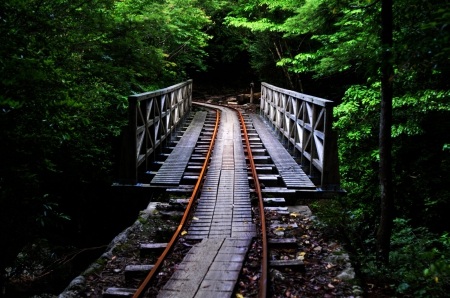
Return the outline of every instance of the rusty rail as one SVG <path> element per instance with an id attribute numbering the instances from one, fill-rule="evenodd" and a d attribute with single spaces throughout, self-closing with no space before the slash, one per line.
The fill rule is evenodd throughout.
<path id="1" fill-rule="evenodd" d="M 258 197 L 258 201 L 262 238 L 262 250 L 261 271 L 259 293 L 260 298 L 266 298 L 267 288 L 268 262 L 268 255 L 267 236 L 265 218 L 263 200 L 262 194 L 256 170 L 256 167 L 254 162 L 250 144 L 244 119 L 240 111 L 236 109 L 232 108 L 238 114 L 241 124 L 244 135 L 244 139 L 246 144 L 247 152 L 252 174 L 253 179 L 255 186 L 255 191 Z"/>
<path id="2" fill-rule="evenodd" d="M 154 266 L 133 296 L 135 298 L 142 297 L 150 282 L 154 278 L 156 273 L 160 268 L 162 263 L 176 242 L 181 231 L 182 230 L 188 216 L 189 216 L 191 207 L 197 196 L 200 188 L 203 181 L 203 178 L 207 168 L 214 143 L 216 137 L 220 119 L 220 113 L 216 108 L 216 121 L 214 130 L 210 145 L 198 179 L 186 209 L 180 223 L 178 227 L 167 246 L 161 255 L 158 259 Z"/>

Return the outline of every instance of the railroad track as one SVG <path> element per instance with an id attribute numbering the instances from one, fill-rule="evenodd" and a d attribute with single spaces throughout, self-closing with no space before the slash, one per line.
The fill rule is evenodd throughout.
<path id="1" fill-rule="evenodd" d="M 214 108 L 216 115 L 216 120 L 209 147 L 202 167 L 190 199 L 180 223 L 171 240 L 166 247 L 160 257 L 133 296 L 133 298 L 144 297 L 146 290 L 160 269 L 163 262 L 175 245 L 186 223 L 188 218 L 192 213 L 191 209 L 200 192 L 207 170 L 219 127 L 220 121 L 220 113 L 219 109 L 226 109 L 222 107 L 220 108 Z M 259 297 L 266 297 L 267 281 L 267 242 L 265 226 L 263 200 L 260 186 L 253 157 L 245 121 L 240 111 L 233 109 L 236 113 L 238 115 L 242 131 L 242 135 L 244 141 L 252 177 L 254 184 L 254 189 L 258 199 L 258 206 L 261 211 L 259 214 L 260 218 L 259 223 L 261 230 L 262 247 L 263 249 L 261 253 L 261 263 L 260 284 L 259 289 L 260 293 Z"/>
<path id="2" fill-rule="evenodd" d="M 210 124 L 202 139 L 209 139 L 209 145 L 202 144 L 202 155 L 203 163 L 198 173 L 189 175 L 198 177 L 188 201 L 180 202 L 185 205 L 185 211 L 169 242 L 161 244 L 147 244 L 161 253 L 153 265 L 134 265 L 133 271 L 150 271 L 140 280 L 138 289 L 124 288 L 107 288 L 102 297 L 231 297 L 232 293 L 246 292 L 247 282 L 241 280 L 243 276 L 248 276 L 248 265 L 242 273 L 243 264 L 252 264 L 251 285 L 258 283 L 257 297 L 264 297 L 268 296 L 269 267 L 296 268 L 293 270 L 302 271 L 304 252 L 298 252 L 298 239 L 279 237 L 282 232 L 298 227 L 290 217 L 299 215 L 283 207 L 285 199 L 270 197 L 262 193 L 266 185 L 261 185 L 255 162 L 258 156 L 253 156 L 252 151 L 259 151 L 252 147 L 247 125 L 251 126 L 252 134 L 255 139 L 254 127 L 250 118 L 246 119 L 237 109 L 221 106 L 202 104 L 203 108 L 213 112 L 208 114 L 207 123 L 214 123 L 213 128 Z M 193 262 L 181 263 L 176 270 L 165 270 L 166 261 L 178 245 L 183 248 L 185 259 L 193 259 Z M 269 266 L 269 256 L 277 255 L 280 248 L 288 251 L 296 257 L 291 259 L 271 260 Z M 178 277 L 164 276 L 164 282 L 161 282 L 161 271 L 172 272 L 177 271 Z M 277 176 L 277 180 L 289 180 L 286 169 L 283 177 Z M 200 272 L 206 270 L 200 279 L 191 272 Z M 311 182 L 304 189 L 315 189 Z M 279 218 L 277 224 L 271 224 L 273 218 Z M 273 155 L 281 149 L 272 149 Z M 204 262 L 207 269 L 199 268 Z M 235 123 L 234 118 L 238 118 L 239 124 Z M 212 274 L 210 268 L 217 268 Z M 267 214 L 272 220 L 266 221 Z M 276 165 L 276 157 L 271 157 Z M 207 261 L 211 251 L 211 261 Z M 265 152 L 266 147 L 258 149 Z M 154 293 L 156 288 L 160 289 L 158 293 Z M 253 258 L 248 261 L 248 254 Z M 214 208 L 210 207 L 213 200 Z M 193 295 L 188 293 L 191 288 Z M 252 298 L 256 296 L 253 290 Z M 228 224 L 233 227 L 227 229 Z M 227 200 L 231 196 L 233 200 Z"/>

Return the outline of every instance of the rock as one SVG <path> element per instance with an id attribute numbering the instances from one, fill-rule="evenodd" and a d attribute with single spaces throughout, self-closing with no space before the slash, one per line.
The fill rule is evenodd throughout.
<path id="1" fill-rule="evenodd" d="M 337 245 L 336 244 L 335 242 L 331 242 L 328 244 L 328 248 L 333 248 Z"/>
<path id="2" fill-rule="evenodd" d="M 159 210 L 166 210 L 164 211 L 172 210 L 173 208 L 173 206 L 168 203 L 159 203 L 156 205 L 156 209 Z"/>
<path id="3" fill-rule="evenodd" d="M 350 263 L 349 255 L 346 253 L 340 253 L 340 251 L 338 250 L 336 250 L 328 256 L 325 260 L 327 262 L 335 264 L 341 262 Z"/>
<path id="4" fill-rule="evenodd" d="M 99 272 L 103 269 L 104 265 L 96 262 L 93 262 L 89 267 L 89 268 L 82 273 L 83 276 L 87 276 L 92 275 Z"/>
<path id="5" fill-rule="evenodd" d="M 84 290 L 86 289 L 86 281 L 84 277 L 83 276 L 79 276 L 74 279 L 73 279 L 69 285 L 58 297 L 59 298 L 72 298 L 79 297 L 79 293 Z"/>
<path id="6" fill-rule="evenodd" d="M 113 257 L 113 253 L 110 251 L 108 251 L 101 255 L 100 259 L 109 260 Z"/>
<path id="7" fill-rule="evenodd" d="M 312 213 L 308 206 L 298 205 L 294 206 L 287 206 L 289 211 L 292 213 L 300 214 L 300 215 L 304 217 L 308 217 L 312 216 Z"/>
<path id="8" fill-rule="evenodd" d="M 364 293 L 364 292 L 360 286 L 356 285 L 355 284 L 352 288 L 353 292 L 354 295 L 358 296 L 362 296 Z"/>
<path id="9" fill-rule="evenodd" d="M 275 269 L 271 269 L 270 272 L 270 278 L 273 280 L 284 281 L 286 277 L 279 271 Z"/>
<path id="10" fill-rule="evenodd" d="M 157 209 L 157 205 L 161 202 L 150 202 L 145 210 L 141 211 L 139 215 L 139 218 L 145 219 L 145 220 L 149 218 L 151 216 L 157 216 L 159 212 Z"/>
<path id="11" fill-rule="evenodd" d="M 339 274 L 335 277 L 338 279 L 343 280 L 350 280 L 354 279 L 355 275 L 354 269 L 350 266 L 345 269 Z"/>
<path id="12" fill-rule="evenodd" d="M 285 232 L 284 234 L 284 231 L 280 230 L 276 230 L 275 229 L 274 234 L 280 237 L 284 236 Z"/>
<path id="13" fill-rule="evenodd" d="M 325 261 L 331 263 L 335 264 L 340 262 L 344 262 L 346 267 L 341 273 L 336 276 L 337 279 L 344 280 L 350 280 L 354 279 L 355 275 L 355 273 L 350 261 L 349 255 L 346 253 L 340 253 L 340 249 L 336 249 L 332 254 L 328 255 Z"/>

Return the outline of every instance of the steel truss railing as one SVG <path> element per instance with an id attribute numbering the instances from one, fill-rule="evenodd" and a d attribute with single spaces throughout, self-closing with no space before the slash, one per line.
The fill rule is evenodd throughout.
<path id="1" fill-rule="evenodd" d="M 138 170 L 145 173 L 149 168 L 151 162 L 156 159 L 148 157 L 157 153 L 157 148 L 161 146 L 162 142 L 166 140 L 188 113 L 192 103 L 192 79 L 184 82 L 162 89 L 150 92 L 129 96 L 129 123 L 124 132 L 124 139 L 122 151 L 122 158 L 119 176 L 119 183 L 124 184 L 134 184 L 138 183 Z"/>
<path id="2" fill-rule="evenodd" d="M 339 191 L 340 187 L 337 148 L 337 133 L 332 130 L 333 101 L 320 98 L 281 88 L 265 83 L 261 83 L 261 92 L 260 111 L 264 118 L 272 125 L 283 144 L 286 146 L 288 150 L 292 150 L 293 155 L 300 158 L 302 167 L 306 174 L 310 176 L 313 182 L 320 185 L 323 190 Z"/>

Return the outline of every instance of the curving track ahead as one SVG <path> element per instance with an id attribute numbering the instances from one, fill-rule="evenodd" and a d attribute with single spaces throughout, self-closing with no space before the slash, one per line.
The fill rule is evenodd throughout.
<path id="1" fill-rule="evenodd" d="M 133 297 L 144 297 L 147 288 L 155 278 L 165 259 L 170 253 L 180 236 L 181 231 L 189 228 L 185 226 L 189 216 L 200 214 L 202 218 L 209 220 L 209 230 L 205 225 L 205 221 L 200 232 L 195 234 L 196 229 L 192 228 L 188 233 L 192 240 L 229 238 L 235 241 L 241 239 L 248 239 L 248 244 L 255 235 L 256 228 L 252 230 L 248 222 L 252 223 L 250 199 L 250 189 L 248 185 L 248 169 L 250 170 L 259 207 L 259 220 L 257 224 L 260 228 L 259 235 L 262 239 L 262 247 L 259 297 L 266 297 L 267 281 L 267 243 L 265 226 L 263 200 L 254 162 L 250 143 L 244 118 L 238 110 L 225 107 L 205 104 L 199 104 L 206 108 L 216 110 L 216 120 L 208 151 L 199 176 L 187 208 L 178 227 L 171 240 L 148 275 L 135 293 Z M 176 292 L 166 287 L 158 297 L 186 297 L 187 293 Z M 202 290 L 198 284 L 194 289 L 195 297 L 207 297 L 213 293 L 215 288 L 211 287 L 211 291 Z M 200 196 L 200 202 L 207 204 L 204 209 L 197 201 Z M 231 292 L 224 292 L 219 295 L 231 296 Z M 192 209 L 193 204 L 197 205 L 196 214 Z M 231 282 L 220 280 L 216 282 L 222 284 Z M 178 288 L 176 279 L 173 287 Z M 186 281 L 192 285 L 196 281 Z M 207 264 L 208 269 L 213 266 Z M 243 155 L 246 151 L 247 158 Z M 236 275 L 240 275 L 238 269 Z"/>

